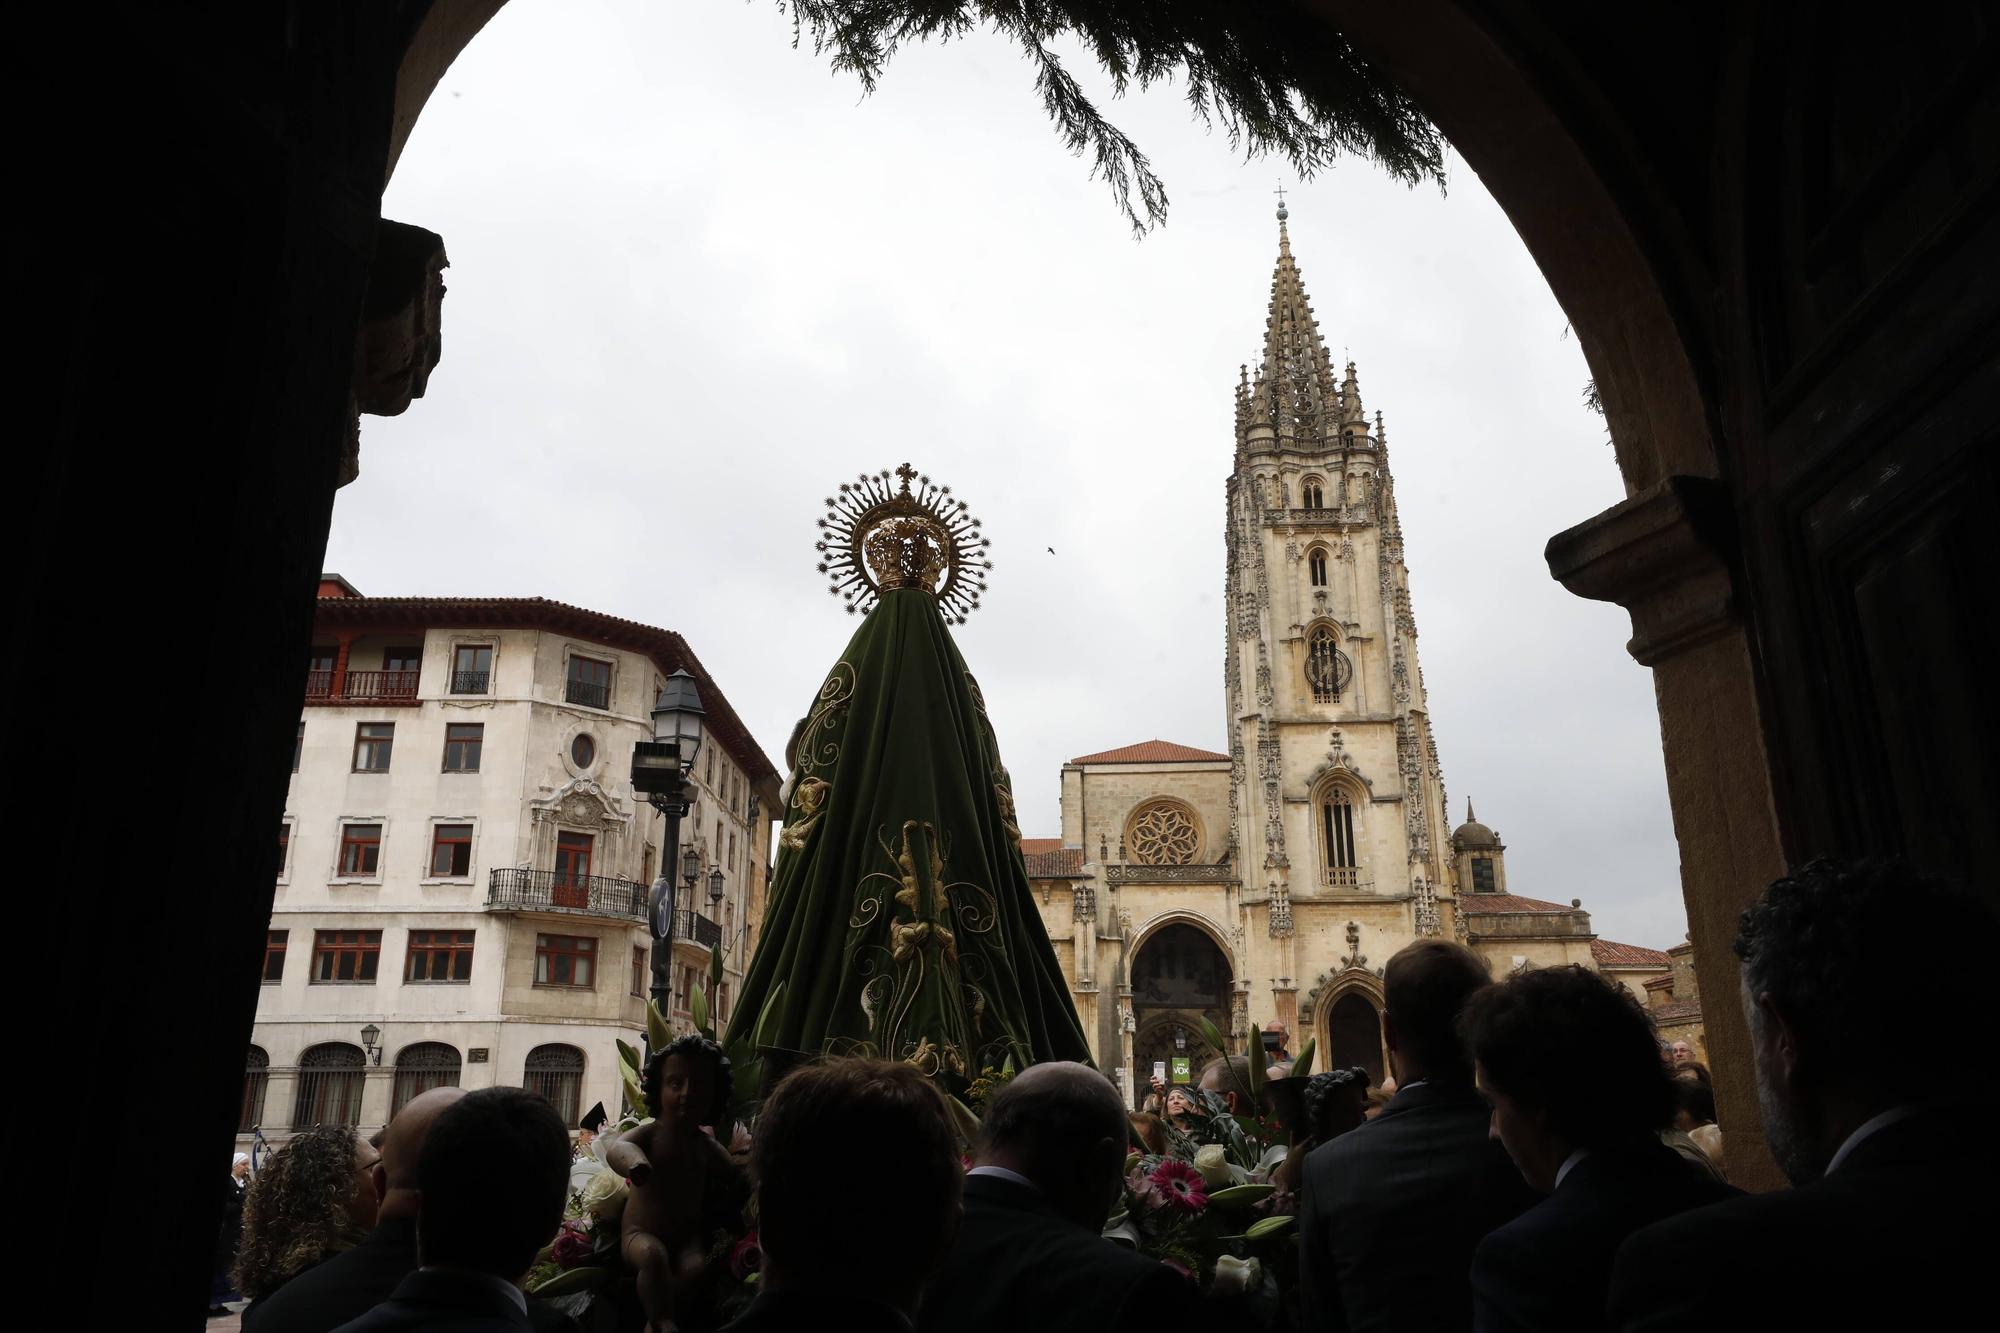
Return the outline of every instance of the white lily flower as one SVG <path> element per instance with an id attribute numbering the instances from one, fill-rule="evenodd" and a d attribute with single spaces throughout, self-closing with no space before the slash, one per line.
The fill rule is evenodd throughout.
<path id="1" fill-rule="evenodd" d="M 1217 1259 L 1210 1294 L 1217 1296 L 1232 1296 L 1255 1290 L 1262 1284 L 1261 1262 L 1255 1258 L 1246 1259 L 1225 1255 Z"/>

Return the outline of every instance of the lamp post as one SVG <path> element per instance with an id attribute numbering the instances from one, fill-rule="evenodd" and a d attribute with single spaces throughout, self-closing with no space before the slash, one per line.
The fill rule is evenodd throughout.
<path id="1" fill-rule="evenodd" d="M 371 1022 L 362 1028 L 360 1032 L 365 1054 L 372 1065 L 380 1066 L 381 1049 L 378 1043 L 381 1035 L 381 1029 Z"/>
<path id="2" fill-rule="evenodd" d="M 671 1004 L 671 943 L 677 895 L 673 869 L 679 857 L 680 822 L 690 809 L 688 779 L 701 744 L 705 712 L 694 677 L 682 667 L 667 679 L 652 711 L 654 740 L 635 743 L 632 762 L 632 788 L 665 816 L 666 826 L 660 876 L 651 888 L 648 910 L 652 940 L 651 997 L 664 1014 Z M 699 854 L 689 847 L 693 869 L 682 868 L 690 887 L 699 870 Z"/>

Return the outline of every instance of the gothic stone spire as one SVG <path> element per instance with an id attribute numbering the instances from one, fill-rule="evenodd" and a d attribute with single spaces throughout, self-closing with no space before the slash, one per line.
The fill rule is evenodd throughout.
<path id="1" fill-rule="evenodd" d="M 1328 354 L 1289 243 L 1285 208 L 1279 210 L 1279 249 L 1272 280 L 1263 356 L 1251 395 L 1251 426 L 1269 426 L 1277 442 L 1291 442 L 1306 448 L 1318 448 L 1338 438 L 1337 390 Z"/>

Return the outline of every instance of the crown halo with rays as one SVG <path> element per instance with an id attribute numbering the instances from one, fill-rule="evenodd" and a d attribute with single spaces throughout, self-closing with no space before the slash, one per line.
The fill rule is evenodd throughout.
<path id="1" fill-rule="evenodd" d="M 820 531 L 818 572 L 830 578 L 829 593 L 843 598 L 849 614 L 870 610 L 882 592 L 918 587 L 935 597 L 946 622 L 963 624 L 985 590 L 989 542 L 965 502 L 906 463 L 896 469 L 858 475 L 854 482 L 841 482 L 836 496 L 826 499 L 827 514 L 816 521 Z"/>

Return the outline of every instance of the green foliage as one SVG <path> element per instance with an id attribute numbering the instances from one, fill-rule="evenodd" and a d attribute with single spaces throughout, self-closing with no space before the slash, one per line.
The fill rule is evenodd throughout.
<path id="1" fill-rule="evenodd" d="M 647 1037 L 649 1045 L 654 1049 L 662 1048 L 672 1040 L 671 1029 L 664 1016 L 659 1009 L 656 1001 L 648 999 L 646 1003 L 647 1019 Z"/>
<path id="2" fill-rule="evenodd" d="M 712 949 L 708 975 L 712 986 L 719 986 L 723 980 L 724 972 L 724 961 L 722 948 L 718 947 Z"/>
<path id="3" fill-rule="evenodd" d="M 819 0 L 778 0 L 794 20 L 794 45 L 809 32 L 814 50 L 873 92 L 887 62 L 905 41 L 948 41 L 985 26 L 1016 42 L 1035 70 L 1035 88 L 1067 149 L 1092 161 L 1092 178 L 1103 177 L 1136 234 L 1163 223 L 1168 205 L 1165 187 L 1136 143 L 1105 119 L 1052 49 L 1061 40 L 1081 43 L 1109 78 L 1114 96 L 1179 79 L 1193 115 L 1205 127 L 1221 126 L 1233 151 L 1283 156 L 1306 179 L 1344 154 L 1367 158 L 1410 186 L 1428 180 L 1444 185 L 1444 140 L 1411 100 L 1312 7 L 1269 0 Z"/>
<path id="4" fill-rule="evenodd" d="M 712 1038 L 713 1034 L 710 1024 L 710 1012 L 706 994 L 699 986 L 690 986 L 689 1009 L 694 1026 L 705 1036 Z"/>
<path id="5" fill-rule="evenodd" d="M 784 1010 L 783 1000 L 785 989 L 785 982 L 781 979 L 774 986 L 756 1022 L 753 1040 L 757 1047 L 762 1048 L 771 1045 L 781 1024 Z"/>
<path id="6" fill-rule="evenodd" d="M 1289 1077 L 1304 1078 L 1309 1076 L 1316 1051 L 1316 1038 L 1308 1037 L 1302 1046 L 1298 1055 L 1293 1062 Z"/>

